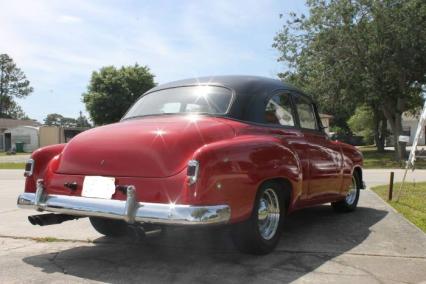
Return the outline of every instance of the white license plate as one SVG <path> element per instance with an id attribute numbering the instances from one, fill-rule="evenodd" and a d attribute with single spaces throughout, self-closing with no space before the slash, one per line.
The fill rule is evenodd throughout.
<path id="1" fill-rule="evenodd" d="M 95 198 L 110 199 L 115 192 L 115 178 L 111 177 L 93 176 L 86 176 L 84 179 L 82 191 L 81 196 Z"/>

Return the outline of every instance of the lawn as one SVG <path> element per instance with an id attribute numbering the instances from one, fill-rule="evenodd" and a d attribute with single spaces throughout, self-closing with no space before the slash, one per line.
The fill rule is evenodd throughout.
<path id="1" fill-rule="evenodd" d="M 364 146 L 359 148 L 363 154 L 364 158 L 364 168 L 368 169 L 377 168 L 405 168 L 405 161 L 400 162 L 394 161 L 394 151 L 390 151 L 388 150 L 382 153 L 378 152 L 374 146 Z M 426 160 L 417 159 L 415 166 L 419 169 L 426 169 Z"/>
<path id="2" fill-rule="evenodd" d="M 396 183 L 394 186 L 394 200 L 389 202 L 387 199 L 388 197 L 388 185 L 373 187 L 372 190 L 376 192 L 380 197 L 386 201 L 400 213 L 426 233 L 426 182 L 421 183 L 405 183 L 402 193 L 398 202 L 395 200 L 398 195 L 398 192 L 400 187 L 400 183 Z"/>
<path id="3" fill-rule="evenodd" d="M 20 162 L 16 163 L 12 162 L 2 162 L 2 161 L 1 157 L 10 156 L 8 155 L 5 153 L 7 152 L 0 152 L 0 169 L 24 169 L 25 165 L 25 163 Z M 16 153 L 16 155 L 29 155 L 29 153 Z M 12 158 L 14 156 L 12 155 L 11 155 Z"/>
<path id="4" fill-rule="evenodd" d="M 25 163 L 0 163 L 0 169 L 24 169 L 25 167 Z"/>

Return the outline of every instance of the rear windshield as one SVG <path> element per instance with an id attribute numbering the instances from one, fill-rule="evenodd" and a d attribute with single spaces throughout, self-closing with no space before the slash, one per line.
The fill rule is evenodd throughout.
<path id="1" fill-rule="evenodd" d="M 132 106 L 123 118 L 124 119 L 135 117 L 150 115 L 166 114 L 185 113 L 225 114 L 226 113 L 230 105 L 232 97 L 232 92 L 228 89 L 223 87 L 202 85 L 203 86 L 193 86 L 172 88 L 156 91 L 143 96 Z"/>

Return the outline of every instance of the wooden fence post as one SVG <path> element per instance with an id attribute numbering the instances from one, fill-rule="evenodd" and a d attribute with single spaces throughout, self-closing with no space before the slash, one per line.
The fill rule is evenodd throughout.
<path id="1" fill-rule="evenodd" d="M 391 201 L 393 196 L 393 192 L 394 176 L 394 172 L 390 172 L 390 180 L 389 189 L 388 196 L 388 200 Z"/>

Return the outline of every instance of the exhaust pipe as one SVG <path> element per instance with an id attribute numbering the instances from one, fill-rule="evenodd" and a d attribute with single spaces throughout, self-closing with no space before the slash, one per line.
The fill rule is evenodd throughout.
<path id="1" fill-rule="evenodd" d="M 145 224 L 135 223 L 137 224 L 132 224 L 128 226 L 127 231 L 127 235 L 135 242 L 140 242 L 146 239 L 147 238 L 151 238 L 159 235 L 164 234 L 164 229 L 163 227 L 150 224 Z"/>
<path id="2" fill-rule="evenodd" d="M 50 213 L 52 214 L 47 214 L 33 215 L 28 217 L 29 222 L 33 225 L 38 225 L 43 226 L 48 225 L 59 224 L 63 222 L 80 218 L 80 217 L 70 215 L 62 214 L 56 214 Z"/>

